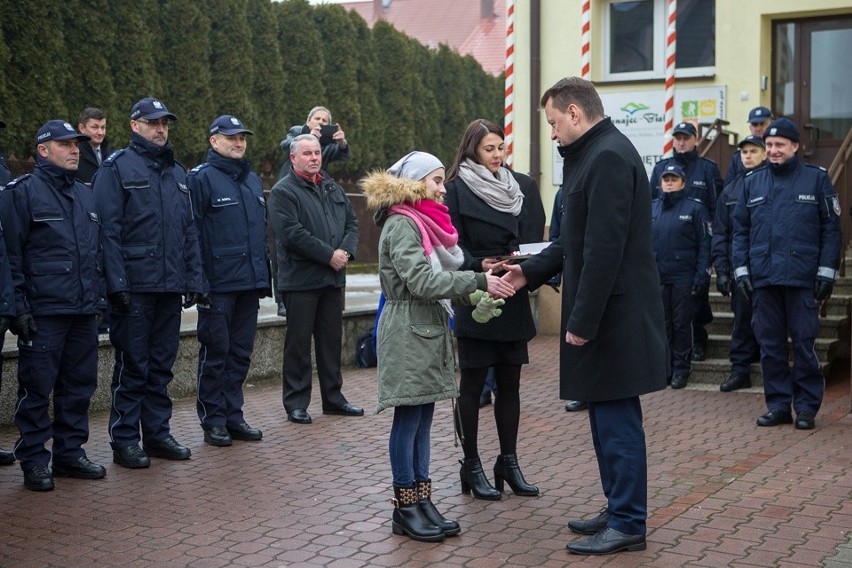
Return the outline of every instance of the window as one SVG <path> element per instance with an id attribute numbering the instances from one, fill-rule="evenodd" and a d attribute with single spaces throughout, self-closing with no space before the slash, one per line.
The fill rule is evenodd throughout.
<path id="1" fill-rule="evenodd" d="M 604 71 L 603 76 L 604 80 L 638 80 L 663 78 L 665 74 L 666 12 L 667 0 L 605 0 L 603 7 Z M 708 76 L 714 74 L 715 58 L 715 0 L 677 0 L 677 32 L 676 77 Z"/>

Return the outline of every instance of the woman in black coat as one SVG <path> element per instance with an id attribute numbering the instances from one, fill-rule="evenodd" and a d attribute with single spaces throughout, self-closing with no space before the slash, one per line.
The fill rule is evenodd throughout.
<path id="1" fill-rule="evenodd" d="M 519 384 L 522 365 L 528 363 L 527 343 L 536 333 L 526 288 L 506 300 L 501 316 L 482 324 L 472 320 L 472 306 L 455 305 L 454 329 L 457 338 L 461 372 L 460 393 L 457 410 L 457 422 L 464 453 L 460 474 L 462 491 L 480 499 L 500 500 L 505 480 L 516 495 L 537 496 L 538 488 L 526 482 L 519 467 L 516 452 L 520 410 Z M 445 201 L 459 236 L 459 245 L 465 255 L 461 270 L 501 272 L 504 261 L 497 259 L 518 250 L 524 222 L 523 194 L 511 172 L 502 166 L 504 134 L 499 126 L 487 120 L 475 120 L 467 126 L 455 160 L 449 171 Z M 489 367 L 494 367 L 497 390 L 494 403 L 494 413 L 501 452 L 494 466 L 495 489 L 488 481 L 482 467 L 477 446 L 480 397 Z"/>

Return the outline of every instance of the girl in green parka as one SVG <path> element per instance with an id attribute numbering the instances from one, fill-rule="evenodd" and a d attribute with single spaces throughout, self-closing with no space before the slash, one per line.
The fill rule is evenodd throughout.
<path id="1" fill-rule="evenodd" d="M 360 182 L 368 204 L 375 212 L 375 221 L 382 229 L 379 244 L 379 268 L 381 289 L 387 299 L 378 323 L 377 345 L 378 365 L 378 412 L 394 406 L 394 418 L 389 440 L 389 451 L 395 496 L 392 529 L 395 534 L 404 534 L 416 540 L 434 542 L 460 533 L 459 523 L 443 518 L 431 501 L 431 482 L 429 474 L 430 433 L 435 401 L 458 397 L 455 381 L 455 362 L 448 320 L 452 313 L 451 301 L 467 298 L 478 289 L 486 291 L 494 298 L 506 298 L 514 293 L 513 288 L 492 274 L 457 270 L 464 258 L 457 245 L 458 235 L 443 204 L 445 169 L 437 158 L 425 152 L 411 152 L 385 172 L 373 172 Z"/>

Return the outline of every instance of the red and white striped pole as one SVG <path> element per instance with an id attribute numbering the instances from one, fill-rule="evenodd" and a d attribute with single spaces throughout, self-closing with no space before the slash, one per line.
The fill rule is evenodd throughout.
<path id="1" fill-rule="evenodd" d="M 666 45 L 665 94 L 665 115 L 664 113 L 665 127 L 664 142 L 663 153 L 664 157 L 670 157 L 673 149 L 674 94 L 675 80 L 676 42 L 676 16 L 677 4 L 676 0 L 668 0 Z"/>
<path id="2" fill-rule="evenodd" d="M 514 161 L 513 148 L 513 123 L 514 113 L 513 109 L 514 95 L 514 46 L 515 42 L 514 23 L 514 0 L 506 0 L 507 9 L 506 26 L 506 54 L 504 72 L 505 70 L 505 95 L 504 118 L 505 146 L 506 158 L 505 162 L 508 167 L 512 166 Z"/>
<path id="3" fill-rule="evenodd" d="M 590 8 L 591 0 L 581 0 L 581 78 L 587 80 L 591 80 L 590 69 Z"/>

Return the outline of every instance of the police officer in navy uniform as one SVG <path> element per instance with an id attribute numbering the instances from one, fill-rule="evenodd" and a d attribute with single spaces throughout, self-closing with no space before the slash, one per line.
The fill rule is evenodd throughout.
<path id="1" fill-rule="evenodd" d="M 100 303 L 103 289 L 99 250 L 100 224 L 91 190 L 74 178 L 80 156 L 77 142 L 89 140 L 63 120 L 50 120 L 37 133 L 37 162 L 32 174 L 22 176 L 7 185 L 0 198 L 0 213 L 15 291 L 16 316 L 11 329 L 18 335 L 18 396 L 14 419 L 21 435 L 13 450 L 23 469 L 25 486 L 32 491 L 48 491 L 54 488 L 53 476 L 95 479 L 104 477 L 106 468 L 90 461 L 82 448 L 89 436 L 88 413 L 89 403 L 97 385 L 97 312 L 105 307 Z M 53 398 L 53 421 L 49 414 L 51 394 Z M 45 444 L 52 436 L 52 449 L 47 451 Z M 52 454 L 53 472 L 49 467 Z"/>
<path id="2" fill-rule="evenodd" d="M 771 111 L 767 107 L 759 106 L 754 108 L 749 112 L 748 119 L 749 128 L 750 132 L 749 136 L 753 136 L 762 138 L 766 129 L 774 117 Z M 732 156 L 724 180 L 724 186 L 730 184 L 737 176 L 746 174 L 746 169 L 744 166 L 741 157 L 741 152 L 737 151 Z M 743 146 L 738 146 L 741 150 Z"/>
<path id="3" fill-rule="evenodd" d="M 204 276 L 210 290 L 208 302 L 199 301 L 197 331 L 200 344 L 198 371 L 197 410 L 207 444 L 215 446 L 230 446 L 233 439 L 253 441 L 262 439 L 262 432 L 248 425 L 243 416 L 243 384 L 248 372 L 256 332 L 259 298 L 270 295 L 266 223 L 266 207 L 261 180 L 251 169 L 251 163 L 244 159 L 247 136 L 253 134 L 234 116 L 222 115 L 210 125 L 207 162 L 193 169 L 188 176 L 195 220 L 198 229 Z"/>
<path id="4" fill-rule="evenodd" d="M 731 308 L 734 315 L 734 325 L 732 333 L 729 355 L 732 371 L 728 378 L 720 385 L 720 391 L 729 392 L 751 386 L 750 373 L 750 364 L 759 361 L 759 348 L 751 325 L 752 311 L 751 304 L 740 294 L 732 293 L 734 278 L 731 255 L 733 228 L 733 213 L 742 191 L 745 174 L 766 163 L 765 143 L 761 135 L 749 135 L 738 143 L 742 172 L 725 185 L 718 199 L 711 243 L 711 257 L 716 273 L 716 289 L 725 297 L 731 296 Z"/>
<path id="5" fill-rule="evenodd" d="M 11 174 L 5 162 L 5 157 L 1 150 L 0 153 L 0 188 L 11 181 Z M 5 121 L 0 120 L 0 129 L 5 129 L 6 125 Z"/>
<path id="6" fill-rule="evenodd" d="M 687 384 L 691 369 L 690 357 L 693 344 L 691 324 L 695 314 L 697 303 L 709 286 L 709 274 L 706 268 L 709 264 L 710 242 L 706 209 L 702 203 L 688 196 L 685 187 L 686 178 L 682 169 L 677 165 L 669 163 L 663 171 L 661 178 L 662 196 L 652 201 L 652 219 L 653 243 L 660 280 L 671 366 L 671 385 L 673 389 L 684 388 Z"/>
<path id="7" fill-rule="evenodd" d="M 691 123 L 681 122 L 673 129 L 673 157 L 662 160 L 655 165 L 650 181 L 652 197 L 659 198 L 661 193 L 661 177 L 667 166 L 673 164 L 680 166 L 685 174 L 687 197 L 699 200 L 705 205 L 710 222 L 714 218 L 717 198 L 722 188 L 722 179 L 717 165 L 711 160 L 697 155 L 697 131 Z M 714 318 L 706 295 L 698 301 L 696 316 L 693 321 L 693 342 L 692 361 L 704 361 L 708 336 L 704 326 Z"/>
<path id="8" fill-rule="evenodd" d="M 793 422 L 791 406 L 796 413 L 795 425 L 796 429 L 812 429 L 823 398 L 825 383 L 814 348 L 819 331 L 819 304 L 830 297 L 837 272 L 841 248 L 840 209 L 838 197 L 824 169 L 803 163 L 797 152 L 799 147 L 799 130 L 796 124 L 784 117 L 771 122 L 765 137 L 769 166 L 749 172 L 734 213 L 734 236 L 732 254 L 738 291 L 751 300 L 753 308 L 753 330 L 760 346 L 765 396 L 768 412 L 757 419 L 757 426 L 774 426 Z M 790 369 L 787 338 L 792 340 L 793 365 Z"/>
<path id="9" fill-rule="evenodd" d="M 198 240 L 184 168 L 175 161 L 168 137 L 170 125 L 176 118 L 160 100 L 145 97 L 133 105 L 130 116 L 131 139 L 127 148 L 116 151 L 104 161 L 93 181 L 93 188 L 103 227 L 102 239 L 107 292 L 111 311 L 110 339 L 115 349 L 115 365 L 112 380 L 112 402 L 108 426 L 115 463 L 128 468 L 144 468 L 150 465 L 150 456 L 173 460 L 189 459 L 191 451 L 177 442 L 171 434 L 169 423 L 173 407 L 166 388 L 173 378 L 172 368 L 177 354 L 182 306 L 188 308 L 204 293 Z"/>
<path id="10" fill-rule="evenodd" d="M 9 328 L 13 320 L 15 314 L 14 309 L 15 303 L 14 294 L 14 290 L 9 262 L 4 240 L 2 223 L 0 223 L 0 352 L 2 349 L 6 332 Z M 16 461 L 13 452 L 0 448 L 0 465 L 11 465 Z M 0 359 L 0 386 L 2 383 L 2 359 Z"/>

